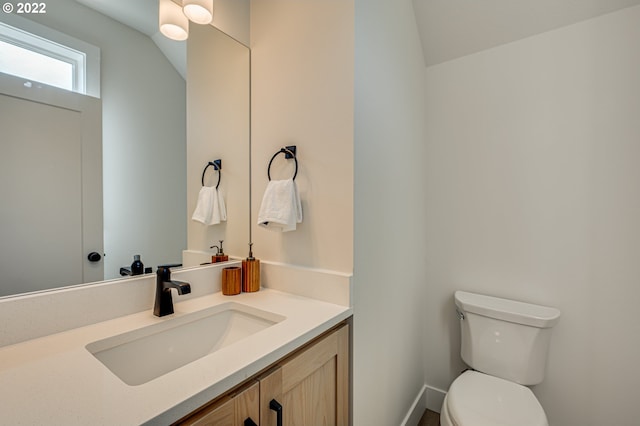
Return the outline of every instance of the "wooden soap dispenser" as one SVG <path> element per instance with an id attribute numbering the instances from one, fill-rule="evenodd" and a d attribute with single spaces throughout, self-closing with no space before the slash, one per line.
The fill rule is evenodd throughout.
<path id="1" fill-rule="evenodd" d="M 223 240 L 219 240 L 220 244 L 219 246 L 215 245 L 214 245 L 209 248 L 216 248 L 217 250 L 216 254 L 212 256 L 212 263 L 224 262 L 229 260 L 229 256 L 224 253 L 222 243 L 223 245 Z"/>
<path id="2" fill-rule="evenodd" d="M 248 257 L 242 261 L 242 292 L 257 292 L 260 288 L 260 260 L 254 257 L 252 251 L 252 247 L 253 243 L 249 243 L 250 248 Z"/>

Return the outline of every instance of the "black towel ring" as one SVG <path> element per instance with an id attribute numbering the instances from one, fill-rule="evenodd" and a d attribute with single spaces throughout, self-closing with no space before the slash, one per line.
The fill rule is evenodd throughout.
<path id="1" fill-rule="evenodd" d="M 221 179 L 221 159 L 217 159 L 219 160 L 215 160 L 212 162 L 208 162 L 207 166 L 204 168 L 201 179 L 203 188 L 205 186 L 204 181 L 205 174 L 207 169 L 209 166 L 213 166 L 214 170 L 218 171 L 218 181 L 216 187 L 216 189 L 218 189 Z"/>
<path id="2" fill-rule="evenodd" d="M 295 162 L 295 171 L 292 179 L 295 180 L 298 170 L 298 163 L 296 155 L 296 146 L 287 146 L 282 148 L 274 154 L 269 162 L 268 167 L 268 178 L 271 182 L 270 169 L 273 161 L 278 154 L 283 153 L 285 154 L 285 159 L 289 159 L 293 158 Z"/>

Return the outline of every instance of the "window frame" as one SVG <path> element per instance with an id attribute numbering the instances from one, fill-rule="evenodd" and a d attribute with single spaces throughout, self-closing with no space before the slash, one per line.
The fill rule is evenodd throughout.
<path id="1" fill-rule="evenodd" d="M 28 50 L 71 64 L 73 71 L 73 87 L 72 91 L 100 98 L 100 49 L 83 41 L 62 33 L 30 20 L 13 15 L 5 14 L 0 22 L 0 40 L 7 42 L 21 48 Z M 26 78 L 21 76 L 17 77 Z"/>

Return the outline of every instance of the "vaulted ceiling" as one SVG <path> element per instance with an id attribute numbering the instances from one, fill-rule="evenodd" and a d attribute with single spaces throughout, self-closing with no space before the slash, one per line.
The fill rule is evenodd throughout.
<path id="1" fill-rule="evenodd" d="M 624 8 L 640 4 L 640 0 L 413 0 L 414 10 L 422 45 L 425 62 L 427 66 L 433 65 L 497 46 L 589 19 Z"/>
<path id="2" fill-rule="evenodd" d="M 151 37 L 158 32 L 158 0 L 75 0 L 78 2 L 137 30 Z"/>
<path id="3" fill-rule="evenodd" d="M 422 45 L 425 64 L 430 66 L 585 20 L 589 19 L 624 8 L 640 4 L 640 0 L 412 0 Z M 75 0 L 136 29 L 152 38 L 168 57 L 185 58 L 184 43 L 170 41 L 159 35 L 157 26 L 158 0 Z M 392 1 L 409 1 L 407 0 L 388 0 Z"/>
<path id="4" fill-rule="evenodd" d="M 180 42 L 171 40 L 160 34 L 158 27 L 158 0 L 76 0 L 76 1 L 132 28 L 150 37 L 153 41 L 182 76 L 186 80 L 186 42 Z"/>

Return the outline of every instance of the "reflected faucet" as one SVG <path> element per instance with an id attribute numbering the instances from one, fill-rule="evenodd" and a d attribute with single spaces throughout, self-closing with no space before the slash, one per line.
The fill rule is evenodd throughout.
<path id="1" fill-rule="evenodd" d="M 191 292 L 190 284 L 185 282 L 171 280 L 171 272 L 169 266 L 159 266 L 157 270 L 156 293 L 154 308 L 154 315 L 161 317 L 167 315 L 173 314 L 174 313 L 171 289 L 174 288 L 177 290 L 179 295 L 188 294 Z"/>

